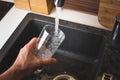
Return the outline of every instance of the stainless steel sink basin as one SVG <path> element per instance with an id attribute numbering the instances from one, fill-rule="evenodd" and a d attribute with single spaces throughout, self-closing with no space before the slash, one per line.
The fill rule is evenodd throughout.
<path id="1" fill-rule="evenodd" d="M 94 30 L 98 30 L 93 28 L 93 31 L 89 31 L 88 26 L 78 24 L 70 22 L 65 21 L 61 21 L 61 23 L 60 27 L 63 31 L 65 33 L 66 37 L 64 41 L 57 51 L 53 57 L 54 57 L 58 60 L 56 64 L 50 66 L 46 66 L 41 74 L 47 74 L 48 76 L 52 76 L 51 80 L 52 80 L 53 76 L 54 76 L 61 73 L 68 73 L 74 75 L 76 78 L 76 80 L 95 80 L 96 78 L 97 72 L 98 72 L 101 61 L 102 55 L 103 57 L 104 42 L 104 38 L 102 34 L 97 34 L 97 31 L 95 32 Z M 47 17 L 35 14 L 29 13 L 24 19 L 12 35 L 6 43 L 0 52 L 1 56 L 0 71 L 2 72 L 4 71 L 11 66 L 19 52 L 20 48 L 24 46 L 31 38 L 36 37 L 38 36 L 42 29 L 45 24 L 50 24 L 54 25 L 54 19 L 52 18 Z M 67 80 L 65 79 L 60 79 L 63 80 Z M 84 28 L 85 27 L 87 28 Z"/>

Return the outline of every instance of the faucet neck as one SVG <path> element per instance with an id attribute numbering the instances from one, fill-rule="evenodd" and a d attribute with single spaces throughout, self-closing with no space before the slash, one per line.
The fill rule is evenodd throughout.
<path id="1" fill-rule="evenodd" d="M 64 4 L 65 0 L 54 0 L 54 2 L 55 6 L 60 7 L 62 7 Z"/>
<path id="2" fill-rule="evenodd" d="M 112 32 L 112 43 L 116 44 L 120 46 L 120 14 L 117 14 L 116 18 L 115 16 L 115 21 L 114 26 Z"/>

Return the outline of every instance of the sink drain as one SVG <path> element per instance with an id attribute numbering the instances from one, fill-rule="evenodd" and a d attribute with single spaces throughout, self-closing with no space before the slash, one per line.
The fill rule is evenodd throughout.
<path id="1" fill-rule="evenodd" d="M 59 74 L 55 76 L 54 76 L 52 80 L 78 80 L 73 76 L 72 75 L 65 73 L 61 73 L 63 74 Z"/>

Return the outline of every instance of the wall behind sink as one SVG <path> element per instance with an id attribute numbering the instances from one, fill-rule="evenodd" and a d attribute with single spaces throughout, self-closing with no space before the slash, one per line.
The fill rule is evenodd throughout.
<path id="1" fill-rule="evenodd" d="M 82 11 L 90 14 L 97 15 L 98 13 L 99 4 L 99 0 L 65 0 L 65 8 L 74 9 L 72 10 Z"/>

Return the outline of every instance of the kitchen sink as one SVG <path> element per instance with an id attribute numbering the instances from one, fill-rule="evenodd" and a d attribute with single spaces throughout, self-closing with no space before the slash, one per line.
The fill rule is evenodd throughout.
<path id="1" fill-rule="evenodd" d="M 101 30 L 91 27 L 89 28 L 88 26 L 70 22 L 62 20 L 60 22 L 60 28 L 65 34 L 65 39 L 58 49 L 53 57 L 55 57 L 57 60 L 58 61 L 54 64 L 49 66 L 45 66 L 43 70 L 44 71 L 39 74 L 39 80 L 52 80 L 56 75 L 63 74 L 68 74 L 74 76 L 75 80 L 96 80 L 97 75 L 101 62 L 103 54 L 104 46 L 104 36 L 100 33 L 99 33 Z M 38 37 L 44 25 L 49 24 L 54 25 L 54 18 L 44 16 L 36 14 L 30 13 L 26 15 L 26 16 L 14 32 L 3 47 L 0 52 L 0 60 L 1 58 L 0 65 L 0 72 L 3 72 L 11 66 L 15 60 L 18 54 L 20 49 L 30 40 L 34 37 Z M 31 78 L 35 78 L 36 76 L 33 74 L 32 73 L 32 77 L 27 77 L 31 79 L 28 80 L 34 80 Z M 48 79 L 44 79 L 41 77 L 45 76 L 46 74 Z M 62 78 L 59 80 L 68 80 L 66 79 Z M 37 75 L 37 79 L 38 77 Z M 25 80 L 27 80 L 26 78 Z"/>

